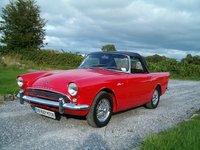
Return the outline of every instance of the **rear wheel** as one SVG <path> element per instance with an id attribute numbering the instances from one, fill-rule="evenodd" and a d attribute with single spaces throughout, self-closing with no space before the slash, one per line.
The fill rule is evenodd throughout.
<path id="1" fill-rule="evenodd" d="M 158 87 L 154 90 L 151 101 L 149 103 L 145 104 L 146 107 L 150 109 L 153 109 L 157 107 L 159 103 L 160 97 L 160 90 Z"/>
<path id="2" fill-rule="evenodd" d="M 93 102 L 89 112 L 87 116 L 86 116 L 88 124 L 94 127 L 102 127 L 107 125 L 111 118 L 113 107 L 112 98 L 107 92 L 103 91 L 101 91 L 96 97 Z"/>

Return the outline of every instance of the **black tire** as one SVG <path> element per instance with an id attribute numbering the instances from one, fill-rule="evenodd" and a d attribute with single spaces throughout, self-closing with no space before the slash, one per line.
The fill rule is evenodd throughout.
<path id="1" fill-rule="evenodd" d="M 111 118 L 113 110 L 113 103 L 112 98 L 107 92 L 103 91 L 102 91 L 98 93 L 93 102 L 91 108 L 90 106 L 90 110 L 86 117 L 87 119 L 88 124 L 92 126 L 93 127 L 102 127 L 107 125 Z M 104 105 L 105 106 L 104 110 L 100 110 L 100 106 L 102 106 L 103 104 L 104 103 L 107 105 Z M 102 114 L 103 112 L 103 115 L 101 115 L 98 116 L 97 112 L 101 113 Z M 104 116 L 104 118 L 105 119 L 101 119 L 103 118 L 103 117 L 102 116 Z M 102 117 L 102 118 L 99 118 L 100 116 Z M 108 110 L 109 112 L 106 111 Z"/>
<path id="2" fill-rule="evenodd" d="M 154 109 L 158 106 L 160 99 L 160 90 L 158 86 L 154 91 L 152 97 L 151 101 L 146 104 L 145 103 L 145 107 L 150 109 Z"/>

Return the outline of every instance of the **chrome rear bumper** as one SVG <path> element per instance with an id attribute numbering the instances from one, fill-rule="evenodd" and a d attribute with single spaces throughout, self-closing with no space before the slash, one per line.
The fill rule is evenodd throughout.
<path id="1" fill-rule="evenodd" d="M 59 98 L 58 102 L 48 100 L 34 97 L 29 96 L 25 95 L 24 95 L 23 91 L 19 91 L 19 94 L 18 92 L 17 96 L 20 100 L 20 103 L 23 104 L 24 104 L 24 101 L 29 102 L 31 102 L 45 105 L 50 106 L 56 107 L 59 108 L 59 113 L 63 114 L 64 113 L 64 109 L 77 110 L 85 110 L 89 109 L 89 106 L 87 105 L 76 105 L 72 103 L 65 103 L 64 99 L 63 98 Z"/>

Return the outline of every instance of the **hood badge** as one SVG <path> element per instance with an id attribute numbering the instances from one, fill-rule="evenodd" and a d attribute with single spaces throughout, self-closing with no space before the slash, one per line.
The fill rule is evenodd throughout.
<path id="1" fill-rule="evenodd" d="M 49 81 L 44 81 L 43 84 L 34 85 L 33 87 L 39 89 L 52 90 L 54 89 L 51 87 L 49 87 Z"/>

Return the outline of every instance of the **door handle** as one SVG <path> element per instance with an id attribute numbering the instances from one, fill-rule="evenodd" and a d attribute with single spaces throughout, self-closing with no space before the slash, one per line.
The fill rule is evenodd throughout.
<path id="1" fill-rule="evenodd" d="M 119 83 L 121 82 L 117 83 L 117 86 L 121 86 L 125 83 Z"/>

